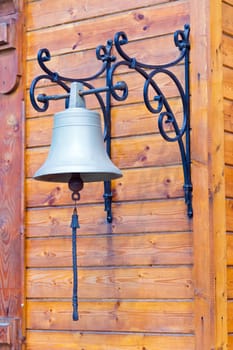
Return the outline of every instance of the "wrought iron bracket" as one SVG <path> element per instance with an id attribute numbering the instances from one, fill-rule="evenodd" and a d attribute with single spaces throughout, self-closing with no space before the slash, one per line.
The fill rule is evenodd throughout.
<path id="1" fill-rule="evenodd" d="M 134 58 L 127 55 L 123 48 L 128 42 L 127 35 L 121 31 L 115 34 L 114 40 L 108 40 L 106 45 L 101 45 L 96 48 L 96 54 L 97 60 L 102 61 L 102 65 L 99 71 L 92 76 L 80 79 L 64 77 L 52 71 L 45 65 L 51 58 L 49 50 L 45 48 L 40 50 L 37 57 L 39 65 L 45 74 L 40 75 L 33 80 L 30 89 L 30 97 L 33 107 L 40 112 L 44 112 L 48 109 L 50 100 L 65 99 L 67 108 L 69 99 L 70 83 L 75 82 L 81 82 L 86 89 L 79 93 L 83 95 L 91 94 L 95 95 L 101 108 L 104 119 L 104 138 L 108 155 L 111 157 L 111 100 L 123 101 L 127 99 L 128 95 L 128 85 L 124 82 L 113 83 L 114 74 L 119 66 L 125 66 L 139 73 L 145 80 L 143 91 L 143 100 L 148 110 L 153 114 L 158 115 L 158 126 L 160 133 L 165 140 L 169 142 L 178 142 L 182 161 L 184 180 L 184 197 L 187 208 L 187 214 L 190 219 L 193 215 L 192 200 L 191 166 L 190 147 L 190 105 L 189 76 L 189 61 L 190 43 L 189 38 L 190 28 L 187 23 L 182 30 L 177 30 L 174 34 L 174 43 L 178 50 L 179 54 L 177 58 L 171 62 L 159 65 L 151 65 L 140 62 Z M 170 103 L 156 81 L 158 74 L 163 74 L 170 79 L 177 89 L 179 99 L 180 97 L 183 113 L 182 123 L 178 123 L 175 111 L 173 111 Z M 49 96 L 45 94 L 40 94 L 36 97 L 35 92 L 39 82 L 45 79 L 57 84 L 67 92 L 62 95 Z M 104 190 L 105 210 L 107 213 L 107 222 L 112 222 L 112 198 L 111 183 L 108 181 L 104 183 Z M 184 81 L 181 82 L 170 68 L 179 64 L 183 64 L 184 70 Z M 102 88 L 95 88 L 91 82 L 102 75 L 106 75 L 106 86 Z M 120 59 L 119 61 L 112 53 L 113 44 Z M 153 89 L 154 94 L 153 102 L 149 96 L 149 89 Z M 166 128 L 168 123 L 173 128 Z"/>

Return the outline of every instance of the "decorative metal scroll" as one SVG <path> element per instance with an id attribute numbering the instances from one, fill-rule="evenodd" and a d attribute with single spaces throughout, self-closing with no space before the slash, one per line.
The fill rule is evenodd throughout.
<path id="1" fill-rule="evenodd" d="M 81 95 L 93 94 L 95 95 L 101 108 L 104 119 L 104 137 L 107 152 L 111 158 L 111 100 L 123 101 L 127 99 L 128 95 L 128 87 L 126 82 L 113 83 L 114 74 L 119 66 L 125 66 L 132 70 L 137 71 L 145 80 L 143 90 L 143 97 L 145 105 L 150 112 L 158 116 L 158 126 L 160 133 L 165 140 L 169 142 L 178 142 L 182 162 L 184 178 L 184 196 L 187 207 L 187 214 L 189 218 L 193 217 L 190 148 L 190 127 L 189 86 L 189 59 L 190 43 L 189 38 L 190 28 L 187 23 L 183 30 L 179 30 L 174 33 L 174 42 L 179 51 L 179 56 L 174 61 L 160 65 L 151 65 L 140 62 L 135 58 L 128 56 L 124 49 L 128 41 L 127 35 L 122 31 L 115 34 L 114 40 L 108 40 L 106 44 L 98 46 L 96 50 L 96 56 L 99 61 L 102 61 L 102 66 L 98 72 L 92 76 L 80 79 L 76 78 L 69 78 L 52 71 L 46 66 L 46 62 L 50 61 L 51 57 L 48 49 L 41 49 L 37 57 L 39 65 L 45 74 L 39 76 L 34 79 L 31 85 L 30 92 L 31 103 L 36 110 L 40 112 L 44 112 L 48 109 L 50 100 L 65 99 L 67 107 L 68 103 L 70 89 L 69 84 L 72 82 L 81 82 L 85 88 Z M 176 87 L 181 101 L 183 112 L 183 117 L 181 127 L 177 121 L 177 117 L 171 106 L 170 101 L 166 97 L 156 80 L 158 74 L 163 74 L 169 78 Z M 38 82 L 45 79 L 57 84 L 66 91 L 64 95 L 59 95 L 49 96 L 45 94 L 41 94 L 35 97 L 36 89 Z M 104 183 L 104 191 L 105 209 L 107 213 L 107 221 L 112 223 L 112 213 L 111 206 L 112 200 L 111 183 L 108 181 Z M 183 63 L 185 77 L 182 84 L 174 73 L 169 69 L 181 63 Z M 102 88 L 96 88 L 92 85 L 92 81 L 104 74 L 106 75 L 106 86 Z M 121 59 L 119 62 L 112 53 L 113 44 Z M 149 89 L 154 91 L 153 104 L 149 95 Z M 165 127 L 168 123 L 173 127 L 169 130 Z M 101 95 L 104 91 L 105 98 Z M 156 107 L 152 106 L 156 103 Z"/>

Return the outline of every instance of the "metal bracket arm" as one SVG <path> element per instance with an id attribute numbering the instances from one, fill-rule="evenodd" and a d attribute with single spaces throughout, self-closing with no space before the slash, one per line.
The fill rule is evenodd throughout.
<path id="1" fill-rule="evenodd" d="M 190 149 L 190 114 L 189 67 L 189 59 L 190 43 L 189 39 L 190 27 L 186 24 L 183 30 L 179 30 L 174 33 L 174 43 L 178 50 L 179 54 L 174 61 L 159 65 L 149 65 L 138 61 L 133 57 L 128 56 L 123 48 L 128 42 L 128 38 L 124 32 L 119 32 L 115 34 L 114 40 L 108 40 L 106 45 L 101 45 L 97 47 L 96 52 L 97 59 L 102 62 L 102 66 L 98 72 L 92 76 L 80 79 L 64 77 L 55 72 L 49 70 L 45 63 L 51 60 L 50 52 L 46 49 L 41 49 L 38 54 L 38 62 L 41 68 L 46 73 L 35 78 L 31 84 L 30 93 L 31 102 L 34 108 L 39 112 L 43 112 L 48 109 L 50 100 L 65 99 L 68 107 L 70 87 L 70 83 L 75 82 L 83 83 L 84 89 L 79 93 L 83 96 L 89 94 L 94 94 L 97 99 L 102 111 L 104 119 L 104 138 L 108 155 L 111 157 L 111 100 L 124 101 L 128 96 L 128 88 L 126 82 L 122 82 L 113 83 L 113 78 L 117 69 L 121 66 L 125 66 L 139 73 L 144 79 L 143 96 L 144 102 L 148 110 L 153 114 L 158 115 L 158 126 L 160 133 L 165 140 L 169 142 L 177 142 L 180 150 L 183 169 L 184 181 L 184 196 L 187 207 L 187 214 L 190 219 L 193 216 L 192 199 L 191 164 Z M 157 81 L 158 74 L 163 74 L 176 86 L 183 110 L 183 118 L 180 126 L 177 121 L 176 114 L 162 90 Z M 46 79 L 53 83 L 57 84 L 67 92 L 62 95 L 48 96 L 45 94 L 41 94 L 35 97 L 36 88 L 40 80 Z M 107 221 L 112 223 L 112 214 L 111 205 L 112 201 L 111 182 L 105 182 L 105 190 L 104 194 L 105 206 L 107 213 Z M 178 64 L 183 64 L 184 70 L 184 82 L 180 81 L 173 72 L 171 68 Z M 91 82 L 104 74 L 106 77 L 106 87 L 96 89 Z M 112 54 L 112 49 L 113 45 L 121 60 L 117 60 Z M 149 96 L 149 89 L 154 91 L 154 98 L 152 102 Z M 172 127 L 172 131 L 166 127 L 168 122 Z M 152 106 L 155 102 L 156 107 Z M 104 92 L 105 98 L 102 95 Z"/>

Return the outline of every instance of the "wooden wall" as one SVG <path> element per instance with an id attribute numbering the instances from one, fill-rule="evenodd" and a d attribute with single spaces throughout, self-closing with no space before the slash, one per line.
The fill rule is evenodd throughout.
<path id="1" fill-rule="evenodd" d="M 3 350 L 18 349 L 22 349 L 23 336 L 22 332 L 23 324 L 24 281 L 23 277 L 24 271 L 23 249 L 24 243 L 24 126 L 24 106 L 23 102 L 24 96 L 24 80 L 22 76 L 23 64 L 23 59 L 22 55 L 23 51 L 22 43 L 23 31 L 23 2 L 19 0 L 17 1 L 6 0 L 0 2 L 0 122 L 0 233 L 0 348 Z"/>
<path id="2" fill-rule="evenodd" d="M 232 267 L 233 263 L 233 252 L 232 248 L 233 242 L 233 234 L 232 236 L 233 228 L 232 216 L 233 204 L 233 156 L 232 158 L 233 150 L 233 77 L 233 1 L 227 0 L 223 2 L 223 68 L 224 100 L 225 140 L 225 164 L 226 186 L 226 193 L 227 235 L 227 261 L 228 267 L 227 271 L 228 301 L 228 322 L 229 344 L 229 349 L 233 349 L 233 320 L 232 316 L 233 304 L 232 302 L 233 298 L 233 271 Z"/>
<path id="3" fill-rule="evenodd" d="M 122 179 L 113 182 L 113 224 L 106 224 L 102 198 L 102 184 L 87 184 L 82 192 L 79 207 L 80 228 L 78 242 L 80 321 L 72 322 L 71 292 L 72 288 L 70 217 L 73 209 L 67 185 L 42 183 L 32 179 L 32 175 L 46 157 L 50 141 L 53 113 L 64 107 L 62 102 L 52 103 L 47 113 L 41 114 L 32 109 L 27 93 L 26 110 L 27 117 L 26 126 L 26 222 L 27 234 L 26 257 L 27 276 L 26 281 L 27 309 L 27 349 L 36 350 L 45 348 L 54 349 L 97 350 L 113 349 L 168 350 L 175 348 L 182 350 L 194 350 L 193 288 L 192 269 L 193 260 L 192 249 L 192 222 L 187 219 L 182 187 L 182 173 L 178 146 L 166 143 L 158 133 L 156 119 L 149 114 L 142 103 L 142 80 L 134 73 L 122 72 L 120 78 L 128 81 L 130 93 L 127 102 L 122 105 L 115 104 L 113 110 L 113 138 L 112 157 L 115 164 L 122 169 L 124 175 Z M 27 61 L 26 72 L 28 89 L 33 78 L 40 73 L 36 60 L 37 50 L 46 46 L 53 56 L 50 67 L 64 75 L 80 77 L 96 72 L 98 64 L 95 58 L 95 47 L 106 42 L 117 31 L 124 30 L 133 44 L 129 45 L 129 53 L 148 63 L 161 63 L 175 58 L 177 53 L 173 45 L 173 32 L 189 22 L 189 1 L 148 0 L 120 1 L 92 1 L 57 0 L 55 7 L 53 0 L 27 1 Z M 176 102 L 174 91 L 167 81 L 162 81 L 171 97 Z M 89 108 L 99 108 L 93 97 L 87 100 Z M 56 86 L 50 85 L 45 88 L 48 93 L 58 91 Z M 177 72 L 180 77 L 183 70 L 178 66 Z"/>

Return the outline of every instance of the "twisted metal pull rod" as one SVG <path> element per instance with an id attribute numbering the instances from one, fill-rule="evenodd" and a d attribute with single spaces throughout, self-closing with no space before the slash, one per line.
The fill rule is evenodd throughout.
<path id="1" fill-rule="evenodd" d="M 76 204 L 75 202 L 75 206 L 73 211 L 71 223 L 72 233 L 72 252 L 73 272 L 73 294 L 72 298 L 73 312 L 73 320 L 76 321 L 79 319 L 78 308 L 78 279 L 77 258 L 77 239 L 76 241 L 77 235 L 77 228 L 80 228 L 79 224 L 78 219 Z"/>
<path id="2" fill-rule="evenodd" d="M 79 191 L 82 190 L 83 186 L 83 182 L 80 176 L 80 174 L 73 174 L 70 179 L 69 182 L 69 188 L 72 192 L 72 199 L 75 203 L 70 226 L 72 229 L 72 252 L 73 274 L 73 294 L 72 298 L 73 312 L 73 320 L 76 321 L 79 319 L 78 308 L 78 280 L 77 257 L 77 228 L 80 228 L 78 219 L 77 210 L 77 203 L 80 199 L 80 195 Z"/>

